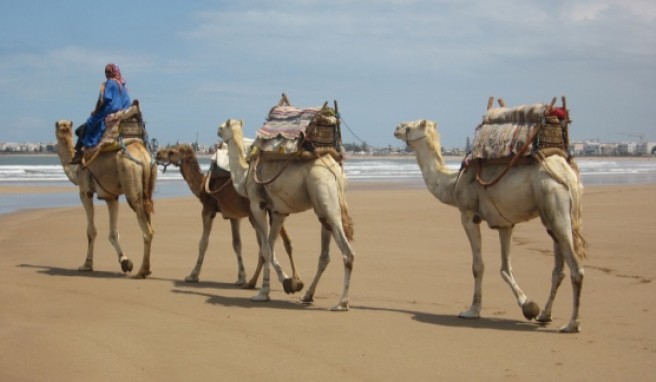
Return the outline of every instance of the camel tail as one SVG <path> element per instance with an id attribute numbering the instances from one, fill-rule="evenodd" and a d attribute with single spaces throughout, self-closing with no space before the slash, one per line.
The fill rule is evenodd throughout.
<path id="1" fill-rule="evenodd" d="M 538 159 L 545 170 L 556 180 L 568 188 L 571 202 L 570 209 L 570 216 L 574 249 L 576 254 L 579 259 L 583 259 L 587 258 L 587 243 L 582 234 L 582 205 L 583 185 L 581 181 L 580 172 L 578 166 L 573 159 L 564 165 L 563 170 L 571 169 L 571 174 L 566 171 L 555 171 L 543 157 Z M 571 175 L 573 172 L 573 178 Z"/>
<path id="2" fill-rule="evenodd" d="M 587 242 L 583 236 L 582 231 L 582 205 L 583 185 L 580 180 L 580 176 L 577 165 L 572 161 L 572 168 L 576 174 L 576 180 L 570 189 L 572 203 L 571 208 L 571 218 L 573 241 L 575 253 L 579 259 L 587 259 Z"/>
<path id="3" fill-rule="evenodd" d="M 156 181 L 157 173 L 156 166 L 153 162 L 152 164 L 149 163 L 144 165 L 143 177 L 144 177 L 143 181 L 144 187 L 143 196 L 144 208 L 146 212 L 149 216 L 154 213 L 154 203 L 152 198 Z"/>
<path id="4" fill-rule="evenodd" d="M 342 187 L 340 194 L 340 205 L 342 225 L 346 236 L 349 242 L 354 240 L 354 225 L 353 221 L 348 212 L 348 208 L 345 193 Z"/>

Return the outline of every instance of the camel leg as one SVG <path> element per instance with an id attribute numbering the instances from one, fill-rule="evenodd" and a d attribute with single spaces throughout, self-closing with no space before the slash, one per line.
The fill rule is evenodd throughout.
<path id="1" fill-rule="evenodd" d="M 564 276 L 562 271 L 564 262 L 570 269 L 571 279 L 573 294 L 573 308 L 572 315 L 568 324 L 560 328 L 559 331 L 568 333 L 580 331 L 579 314 L 580 301 L 584 272 L 577 259 L 575 252 L 570 209 L 571 209 L 571 194 L 560 195 L 559 198 L 557 193 L 552 192 L 549 206 L 549 214 L 545 211 L 541 213 L 543 223 L 550 233 L 554 242 L 554 246 L 555 266 L 552 275 L 552 288 L 545 312 L 539 319 L 546 321 L 551 320 L 551 306 L 557 290 Z"/>
<path id="2" fill-rule="evenodd" d="M 199 281 L 199 275 L 201 271 L 204 259 L 205 254 L 208 247 L 209 238 L 212 228 L 214 220 L 214 213 L 206 210 L 204 206 L 201 214 L 203 229 L 201 238 L 199 242 L 198 251 L 198 255 L 196 264 L 189 275 L 185 278 L 185 282 L 194 283 Z"/>
<path id="3" fill-rule="evenodd" d="M 559 329 L 560 332 L 571 333 L 580 331 L 579 313 L 580 299 L 584 275 L 584 271 L 578 262 L 572 251 L 565 255 L 565 260 L 567 261 L 571 274 L 571 280 L 573 292 L 573 310 L 571 318 L 568 324 Z"/>
<path id="4" fill-rule="evenodd" d="M 292 271 L 292 278 L 287 278 L 283 284 L 287 283 L 286 292 L 288 289 L 293 293 L 303 290 L 304 284 L 298 271 L 296 267 L 295 262 L 293 255 L 293 250 L 291 241 L 283 225 L 280 230 L 280 237 L 282 238 L 285 249 L 288 255 Z"/>
<path id="5" fill-rule="evenodd" d="M 242 285 L 242 289 L 253 289 L 255 288 L 261 271 L 263 266 L 264 261 L 262 249 L 262 243 L 259 235 L 256 230 L 256 238 L 258 245 L 258 262 L 254 273 L 250 280 L 246 283 Z M 254 222 L 250 217 L 249 219 L 253 227 L 256 227 Z"/>
<path id="6" fill-rule="evenodd" d="M 141 165 L 119 155 L 118 164 L 118 168 L 119 178 L 124 180 L 121 184 L 125 196 L 136 215 L 142 233 L 143 241 L 143 254 L 142 263 L 138 272 L 132 277 L 136 279 L 142 279 L 151 274 L 150 265 L 150 257 L 152 241 L 154 233 L 151 223 L 150 212 L 146 211 L 144 195 L 144 171 L 149 171 Z M 145 164 L 149 158 L 142 158 Z"/>
<path id="7" fill-rule="evenodd" d="M 276 272 L 279 281 L 283 284 L 285 292 L 289 294 L 295 292 L 291 279 L 286 275 L 276 257 L 275 252 L 275 247 L 277 239 L 280 234 L 280 231 L 285 219 L 285 216 L 277 214 L 272 215 L 268 241 L 269 239 L 269 247 L 271 250 L 271 256 L 270 260 Z"/>
<path id="8" fill-rule="evenodd" d="M 243 286 L 246 282 L 246 278 L 245 269 L 242 256 L 242 245 L 240 233 L 240 219 L 230 219 L 231 230 L 232 236 L 232 243 L 233 249 L 237 258 L 238 268 L 238 278 L 234 285 Z"/>
<path id="9" fill-rule="evenodd" d="M 564 258 L 562 252 L 559 247 L 558 243 L 554 240 L 553 244 L 554 252 L 554 267 L 552 273 L 552 283 L 551 290 L 543 311 L 541 312 L 536 321 L 543 323 L 547 323 L 552 321 L 551 312 L 553 303 L 555 299 L 558 290 L 565 276 L 564 267 Z"/>
<path id="10" fill-rule="evenodd" d="M 479 318 L 482 302 L 482 282 L 484 271 L 484 263 L 482 257 L 482 244 L 480 226 L 473 222 L 473 216 L 469 216 L 466 214 L 462 214 L 460 219 L 465 230 L 470 243 L 473 259 L 472 266 L 472 270 L 474 278 L 474 293 L 472 303 L 469 309 L 460 313 L 458 317 L 465 318 Z"/>
<path id="11" fill-rule="evenodd" d="M 269 227 L 265 210 L 261 209 L 257 201 L 251 201 L 251 209 L 253 216 L 253 220 L 257 234 L 258 234 L 263 262 L 263 278 L 262 285 L 257 295 L 252 297 L 250 301 L 259 302 L 263 302 L 270 301 L 270 262 L 272 254 L 272 250 L 268 242 Z"/>
<path id="12" fill-rule="evenodd" d="M 573 308 L 572 315 L 568 324 L 560 328 L 559 331 L 568 333 L 579 332 L 580 328 L 579 315 L 580 299 L 584 275 L 584 271 L 577 260 L 574 249 L 571 229 L 564 230 L 562 229 L 554 230 L 554 235 L 564 260 L 570 269 L 571 279 L 573 294 Z"/>
<path id="13" fill-rule="evenodd" d="M 81 191 L 80 191 L 79 195 L 82 204 L 85 210 L 87 221 L 87 226 L 86 231 L 88 243 L 86 258 L 84 264 L 77 269 L 80 271 L 93 271 L 93 258 L 95 239 L 97 235 L 97 231 L 94 222 L 94 217 L 93 194 Z"/>
<path id="14" fill-rule="evenodd" d="M 328 229 L 322 225 L 321 234 L 321 251 L 318 264 L 318 268 L 314 278 L 312 282 L 308 288 L 305 294 L 301 299 L 301 303 L 310 304 L 314 302 L 314 297 L 315 291 L 321 276 L 327 267 L 330 262 L 329 250 L 330 246 L 330 241 L 331 235 Z"/>
<path id="15" fill-rule="evenodd" d="M 108 239 L 114 248 L 117 255 L 119 263 L 123 272 L 126 273 L 131 272 L 133 268 L 133 263 L 124 253 L 119 243 L 118 222 L 119 204 L 118 199 L 105 199 L 109 213 L 109 234 Z"/>
<path id="16" fill-rule="evenodd" d="M 511 227 L 499 228 L 499 235 L 501 250 L 501 268 L 500 272 L 502 277 L 510 287 L 517 300 L 518 305 L 522 308 L 523 313 L 526 319 L 530 320 L 536 317 L 539 312 L 539 307 L 535 302 L 528 300 L 526 296 L 515 281 L 512 271 L 510 256 L 510 247 L 513 228 Z"/>
<path id="17" fill-rule="evenodd" d="M 154 231 L 150 223 L 150 218 L 144 210 L 141 203 L 137 209 L 137 216 L 139 224 L 143 234 L 143 245 L 144 247 L 142 263 L 140 268 L 134 278 L 142 279 L 146 277 L 151 274 L 150 265 L 150 257 L 152 241 Z"/>
<path id="18" fill-rule="evenodd" d="M 339 303 L 331 308 L 331 311 L 348 311 L 349 307 L 349 298 L 350 280 L 353 268 L 353 264 L 355 255 L 353 250 L 349 243 L 340 221 L 332 226 L 333 236 L 342 253 L 342 257 L 344 266 L 344 278 L 343 291 Z"/>

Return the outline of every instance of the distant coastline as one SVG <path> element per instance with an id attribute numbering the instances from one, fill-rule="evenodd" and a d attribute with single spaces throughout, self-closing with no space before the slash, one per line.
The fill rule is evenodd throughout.
<path id="1" fill-rule="evenodd" d="M 384 155 L 380 154 L 372 155 L 347 155 L 346 160 L 365 160 L 380 159 L 384 160 L 399 159 L 415 159 L 415 156 L 412 152 L 407 154 L 400 154 Z M 604 159 L 604 158 L 616 160 L 626 160 L 641 159 L 656 160 L 656 155 L 581 155 L 573 157 L 576 158 Z M 39 157 L 57 157 L 58 153 L 48 152 L 0 152 L 0 157 L 6 156 Z M 465 156 L 451 155 L 444 155 L 445 159 L 459 160 Z M 210 158 L 213 154 L 205 153 L 196 153 L 197 158 Z"/>

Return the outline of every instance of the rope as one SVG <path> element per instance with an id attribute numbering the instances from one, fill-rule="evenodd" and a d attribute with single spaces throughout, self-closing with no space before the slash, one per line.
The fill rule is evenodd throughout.
<path id="1" fill-rule="evenodd" d="M 535 138 L 540 130 L 540 126 L 537 126 L 534 130 L 531 135 L 522 148 L 519 153 L 513 156 L 511 160 L 503 171 L 496 178 L 489 182 L 483 181 L 481 177 L 482 168 L 485 160 L 483 159 L 478 159 L 477 162 L 478 168 L 476 178 L 479 184 L 486 188 L 494 185 L 499 182 L 524 154 Z"/>
<path id="2" fill-rule="evenodd" d="M 121 194 L 118 195 L 108 191 L 101 183 L 98 179 L 93 173 L 90 168 L 86 167 L 85 170 L 89 171 L 89 173 L 95 182 L 103 190 L 108 194 L 113 196 L 117 200 L 120 195 Z"/>
<path id="3" fill-rule="evenodd" d="M 205 190 L 208 194 L 212 195 L 216 194 L 220 192 L 226 187 L 230 184 L 232 183 L 232 181 L 231 177 L 226 180 L 219 188 L 215 190 L 211 190 L 209 186 L 211 177 L 209 173 L 205 175 Z"/>
<path id="4" fill-rule="evenodd" d="M 262 155 L 258 155 L 254 166 L 254 179 L 257 184 L 263 185 L 267 185 L 275 181 L 283 172 L 289 164 L 293 158 L 293 157 L 288 158 L 278 173 L 269 180 L 267 181 L 261 181 L 258 176 L 258 173 L 257 168 L 261 159 Z"/>

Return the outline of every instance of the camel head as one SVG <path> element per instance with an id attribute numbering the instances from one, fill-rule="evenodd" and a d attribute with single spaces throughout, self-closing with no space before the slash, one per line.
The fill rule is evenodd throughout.
<path id="1" fill-rule="evenodd" d="M 404 122 L 400 123 L 396 128 L 394 135 L 396 138 L 403 141 L 410 146 L 412 142 L 420 140 L 424 138 L 431 138 L 435 137 L 439 139 L 439 136 L 436 129 L 437 127 L 437 122 L 426 120 L 416 120 L 418 121 Z"/>
<path id="2" fill-rule="evenodd" d="M 184 160 L 188 158 L 195 158 L 195 154 L 193 149 L 190 145 L 184 144 L 180 144 L 175 146 L 161 149 L 157 151 L 155 158 L 157 164 L 164 166 L 164 172 L 168 165 L 173 165 L 179 167 Z"/>
<path id="3" fill-rule="evenodd" d="M 243 121 L 234 119 L 228 119 L 219 126 L 217 133 L 218 136 L 223 139 L 223 141 L 227 143 L 231 140 L 235 138 L 240 138 L 243 142 L 243 130 L 242 132 L 243 125 Z"/>
<path id="4" fill-rule="evenodd" d="M 55 129 L 56 137 L 58 142 L 64 141 L 68 141 L 72 142 L 73 128 L 73 122 L 70 120 L 60 120 L 55 123 L 56 131 Z"/>

